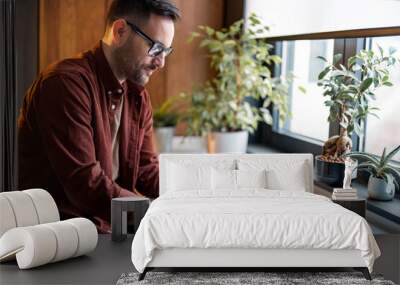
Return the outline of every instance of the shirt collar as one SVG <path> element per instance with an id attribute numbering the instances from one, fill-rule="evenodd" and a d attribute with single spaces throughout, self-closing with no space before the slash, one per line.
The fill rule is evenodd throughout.
<path id="1" fill-rule="evenodd" d="M 115 76 L 105 56 L 102 45 L 101 39 L 98 44 L 94 47 L 93 51 L 96 63 L 98 69 L 98 73 L 103 83 L 107 93 L 109 95 L 121 94 L 121 95 L 127 91 L 130 92 L 132 91 L 140 95 L 144 92 L 144 87 L 133 82 L 129 80 L 126 81 L 126 84 L 121 85 Z"/>

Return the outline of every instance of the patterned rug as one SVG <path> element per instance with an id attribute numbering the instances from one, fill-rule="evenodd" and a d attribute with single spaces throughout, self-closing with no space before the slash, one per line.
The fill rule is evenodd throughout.
<path id="1" fill-rule="evenodd" d="M 151 284 L 164 285 L 162 284 L 179 285 L 193 284 L 234 285 L 260 284 L 277 285 L 307 284 L 350 285 L 366 284 L 395 285 L 392 281 L 384 280 L 382 276 L 372 275 L 373 281 L 366 280 L 361 272 L 148 272 L 144 280 L 138 281 L 139 273 L 134 273 L 122 274 L 115 285 L 134 285 L 138 284 L 142 285 Z"/>

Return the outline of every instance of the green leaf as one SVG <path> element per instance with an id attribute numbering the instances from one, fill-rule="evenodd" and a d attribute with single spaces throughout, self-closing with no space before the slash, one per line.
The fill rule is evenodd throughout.
<path id="1" fill-rule="evenodd" d="M 362 93 L 370 87 L 373 82 L 373 78 L 369 78 L 365 79 L 361 84 L 360 87 L 360 93 Z"/>
<path id="2" fill-rule="evenodd" d="M 228 102 L 229 106 L 234 110 L 237 110 L 238 107 L 236 103 L 232 101 Z"/>
<path id="3" fill-rule="evenodd" d="M 318 56 L 315 58 L 323 60 L 324 62 L 328 62 L 328 61 L 325 57 L 321 56 Z"/>
<path id="4" fill-rule="evenodd" d="M 322 80 L 330 71 L 331 70 L 331 66 L 327 66 L 318 76 L 318 80 Z"/>
<path id="5" fill-rule="evenodd" d="M 216 33 L 216 37 L 218 40 L 222 40 L 227 36 L 225 34 L 219 31 L 217 31 Z"/>
<path id="6" fill-rule="evenodd" d="M 379 45 L 377 45 L 380 52 L 380 54 L 383 58 L 384 53 L 383 48 Z"/>
<path id="7" fill-rule="evenodd" d="M 394 184 L 393 181 L 393 176 L 387 173 L 377 173 L 376 177 L 378 177 L 383 178 L 383 179 L 386 183 L 390 185 Z"/>
<path id="8" fill-rule="evenodd" d="M 256 25 L 261 24 L 261 22 L 259 18 L 258 18 L 256 14 L 252 13 L 254 14 L 251 14 L 249 18 L 251 22 L 251 24 L 255 26 Z"/>
<path id="9" fill-rule="evenodd" d="M 396 187 L 398 188 L 396 189 L 400 189 L 400 185 L 399 185 L 398 181 L 400 181 L 400 172 L 397 170 L 393 168 L 391 168 L 388 170 L 388 174 L 389 173 L 394 177 L 394 181 L 392 182 L 394 182 Z"/>
<path id="10" fill-rule="evenodd" d="M 363 132 L 361 126 L 356 122 L 354 122 L 354 130 L 356 134 L 360 137 L 361 136 Z"/>
<path id="11" fill-rule="evenodd" d="M 389 54 L 392 55 L 395 53 L 396 53 L 397 49 L 396 51 L 396 48 L 392 47 L 389 47 Z"/>
<path id="12" fill-rule="evenodd" d="M 375 164 L 373 162 L 367 161 L 368 162 L 363 162 L 359 164 L 358 164 L 357 168 L 369 167 L 373 169 L 376 169 L 377 168 Z"/>
<path id="13" fill-rule="evenodd" d="M 212 28 L 207 26 L 205 26 L 205 33 L 206 31 L 207 35 L 212 36 L 215 32 L 216 31 Z"/>
<path id="14" fill-rule="evenodd" d="M 192 32 L 191 34 L 190 32 L 189 38 L 188 36 L 187 42 L 190 43 L 194 40 L 194 38 L 200 37 L 200 33 L 196 32 Z"/>
<path id="15" fill-rule="evenodd" d="M 210 51 L 211 52 L 217 52 L 217 51 L 221 50 L 221 43 L 218 41 L 210 41 L 208 44 L 208 48 Z"/>
<path id="16" fill-rule="evenodd" d="M 348 66 L 351 67 L 356 63 L 357 59 L 357 58 L 353 56 L 354 57 L 350 57 L 348 60 Z"/>
<path id="17" fill-rule="evenodd" d="M 356 151 L 352 151 L 347 154 L 344 155 L 344 157 L 349 157 L 359 159 L 363 159 L 372 163 L 377 167 L 379 166 L 379 160 L 374 156 L 368 153 L 360 152 Z"/>
<path id="18" fill-rule="evenodd" d="M 200 44 L 199 46 L 201 47 L 201 48 L 206 46 L 209 45 L 211 41 L 208 39 L 203 39 Z"/>
<path id="19" fill-rule="evenodd" d="M 392 158 L 392 157 L 396 155 L 400 150 L 400 145 L 398 146 L 394 149 L 385 157 L 383 162 L 385 166 Z"/>
<path id="20" fill-rule="evenodd" d="M 226 46 L 235 46 L 236 44 L 237 43 L 233 40 L 226 40 L 222 43 Z"/>
<path id="21" fill-rule="evenodd" d="M 400 171 L 395 168 L 396 167 L 390 166 L 385 166 L 382 170 L 393 175 L 394 176 L 398 178 L 396 179 L 400 179 Z"/>
<path id="22" fill-rule="evenodd" d="M 386 154 L 386 147 L 384 147 L 383 152 L 380 159 L 380 165 L 381 167 L 384 166 L 384 162 Z"/>
<path id="23" fill-rule="evenodd" d="M 368 114 L 378 119 L 380 119 L 380 118 L 377 114 L 373 113 L 370 113 Z"/>
<path id="24" fill-rule="evenodd" d="M 342 58 L 342 54 L 338 53 L 339 54 L 335 54 L 333 58 L 333 65 L 336 65 Z"/>
<path id="25" fill-rule="evenodd" d="M 299 85 L 298 88 L 298 90 L 304 94 L 308 93 L 307 92 L 306 88 L 303 86 Z"/>
<path id="26" fill-rule="evenodd" d="M 264 122 L 268 124 L 268 125 L 272 125 L 273 120 L 271 115 L 268 109 L 264 108 L 259 109 L 262 111 L 262 115 Z"/>
<path id="27" fill-rule="evenodd" d="M 281 57 L 278 55 L 272 55 L 268 57 L 270 58 L 269 59 L 275 63 L 276 64 L 280 64 L 282 61 Z"/>

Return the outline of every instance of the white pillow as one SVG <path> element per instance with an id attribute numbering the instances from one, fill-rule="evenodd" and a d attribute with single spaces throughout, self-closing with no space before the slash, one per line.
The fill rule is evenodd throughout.
<path id="1" fill-rule="evenodd" d="M 237 178 L 237 186 L 239 189 L 242 188 L 266 188 L 267 186 L 267 180 L 266 173 L 265 169 L 261 170 L 236 170 Z"/>
<path id="2" fill-rule="evenodd" d="M 228 191 L 228 190 L 232 191 L 237 190 L 243 188 L 267 188 L 266 174 L 266 170 L 234 170 L 218 169 L 212 168 L 213 189 L 217 191 Z"/>
<path id="3" fill-rule="evenodd" d="M 307 186 L 304 168 L 304 164 L 297 164 L 295 167 L 287 169 L 282 170 L 276 169 L 271 169 L 266 171 L 267 183 L 267 189 L 278 190 L 301 191 L 306 192 L 305 186 L 306 188 L 306 184 Z"/>
<path id="4" fill-rule="evenodd" d="M 192 165 L 188 166 L 182 164 L 170 163 L 168 165 L 168 171 L 167 184 L 166 186 L 168 191 L 174 191 L 197 190 L 211 190 L 212 188 L 211 167 L 203 166 L 196 166 Z"/>
<path id="5" fill-rule="evenodd" d="M 306 191 L 307 188 L 311 182 L 308 177 L 309 177 L 311 169 L 309 169 L 308 164 L 306 160 L 296 160 L 285 158 L 264 159 L 260 158 L 254 158 L 250 159 L 238 159 L 238 168 L 241 170 L 248 170 L 253 171 L 261 169 L 265 169 L 266 171 L 267 189 L 276 190 Z"/>
<path id="6" fill-rule="evenodd" d="M 237 187 L 236 170 L 226 169 L 220 169 L 212 168 L 212 173 L 213 189 L 217 191 L 220 190 L 224 190 L 233 191 L 237 189 Z"/>

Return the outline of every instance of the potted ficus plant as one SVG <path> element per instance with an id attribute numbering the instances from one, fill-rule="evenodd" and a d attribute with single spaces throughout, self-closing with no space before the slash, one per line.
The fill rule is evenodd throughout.
<path id="1" fill-rule="evenodd" d="M 279 56 L 271 54 L 272 46 L 263 39 L 257 39 L 258 36 L 263 35 L 268 31 L 268 27 L 261 24 L 260 18 L 253 14 L 249 18 L 248 24 L 245 29 L 244 21 L 240 20 L 234 23 L 228 28 L 217 30 L 207 26 L 199 26 L 199 31 L 191 34 L 190 41 L 196 38 L 200 38 L 200 47 L 205 48 L 210 58 L 211 67 L 215 72 L 215 77 L 202 85 L 195 88 L 190 94 L 186 93 L 191 102 L 184 119 L 188 124 L 188 133 L 192 135 L 209 135 L 209 152 L 245 152 L 247 148 L 248 132 L 253 133 L 260 121 L 272 124 L 272 117 L 270 112 L 271 104 L 279 111 L 279 118 L 282 123 L 288 114 L 287 103 L 287 83 L 280 78 L 273 78 L 269 66 L 273 64 L 278 64 L 282 61 Z M 255 100 L 262 103 L 260 107 L 254 107 L 249 100 Z"/>
<path id="2" fill-rule="evenodd" d="M 341 59 L 341 53 L 334 56 L 333 63 L 329 63 L 324 57 L 318 57 L 328 64 L 320 73 L 318 79 L 318 86 L 322 87 L 324 91 L 323 95 L 326 97 L 325 104 L 330 110 L 328 121 L 338 124 L 340 129 L 339 135 L 332 136 L 324 143 L 322 155 L 316 157 L 316 179 L 332 186 L 341 187 L 344 175 L 344 155 L 352 150 L 352 144 L 351 135 L 354 131 L 356 135 L 361 136 L 363 133 L 363 123 L 365 118 L 369 115 L 377 116 L 376 112 L 379 109 L 371 106 L 371 101 L 375 99 L 375 94 L 376 90 L 384 86 L 393 86 L 390 81 L 389 70 L 398 60 L 394 57 L 395 50 L 391 48 L 387 54 L 379 46 L 379 52 L 375 52 L 371 50 L 362 50 L 352 57 L 348 59 L 347 66 L 338 63 Z"/>
<path id="3" fill-rule="evenodd" d="M 158 152 L 171 152 L 172 148 L 173 137 L 175 132 L 175 128 L 177 124 L 180 117 L 179 110 L 181 104 L 180 103 L 181 99 L 183 103 L 183 97 L 180 95 L 176 95 L 170 97 L 166 100 L 158 107 L 154 108 L 153 113 L 153 124 L 155 136 L 155 140 L 156 146 Z"/>
<path id="4" fill-rule="evenodd" d="M 370 174 L 368 182 L 368 197 L 374 199 L 384 201 L 392 200 L 395 194 L 395 188 L 399 189 L 400 173 L 400 167 L 394 165 L 391 160 L 400 150 L 400 145 L 387 154 L 385 147 L 380 158 L 368 153 L 362 152 L 350 152 L 344 156 L 347 157 L 358 159 L 362 162 L 356 167 L 360 171 L 365 171 Z"/>

